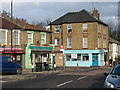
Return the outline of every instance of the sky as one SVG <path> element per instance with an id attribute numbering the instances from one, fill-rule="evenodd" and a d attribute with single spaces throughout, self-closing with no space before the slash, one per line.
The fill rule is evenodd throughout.
<path id="1" fill-rule="evenodd" d="M 100 19 L 105 22 L 108 22 L 112 20 L 115 23 L 117 23 L 118 19 L 118 3 L 116 2 L 75 2 L 77 1 L 73 2 L 44 2 L 37 1 L 33 2 L 23 2 L 25 1 L 21 2 L 16 1 L 14 2 L 13 3 L 13 13 L 14 17 L 23 18 L 27 19 L 28 23 L 33 23 L 31 22 L 37 20 L 41 21 L 45 21 L 48 18 L 52 19 L 50 20 L 52 21 L 69 12 L 78 12 L 82 10 L 83 9 L 85 9 L 89 11 L 89 12 L 93 11 L 94 7 L 95 8 L 99 11 L 100 15 Z M 2 10 L 0 11 L 4 10 L 8 12 L 10 12 L 10 2 L 2 2 Z"/>

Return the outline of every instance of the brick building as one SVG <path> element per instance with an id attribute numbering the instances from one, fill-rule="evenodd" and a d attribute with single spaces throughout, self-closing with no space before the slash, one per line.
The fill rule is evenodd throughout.
<path id="1" fill-rule="evenodd" d="M 56 64 L 58 67 L 62 67 L 63 65 L 67 67 L 76 66 L 90 67 L 91 66 L 104 66 L 105 63 L 108 57 L 107 52 L 108 54 L 108 25 L 101 21 L 99 16 L 100 16 L 97 10 L 95 8 L 94 11 L 92 13 L 87 11 L 83 9 L 82 11 L 78 12 L 70 12 L 57 19 L 51 23 L 52 32 L 52 41 L 54 45 L 55 43 L 54 53 L 55 51 L 55 60 Z M 61 45 L 64 45 L 64 51 L 62 52 L 60 48 Z"/>
<path id="2" fill-rule="evenodd" d="M 50 58 L 49 59 L 48 63 L 52 63 L 52 58 L 53 46 L 55 45 L 50 44 L 50 37 L 52 32 L 44 29 L 39 28 L 38 26 L 34 26 L 20 20 L 15 19 L 11 20 L 14 22 L 9 21 L 12 19 L 6 15 L 3 14 L 2 17 L 0 17 L 1 20 L 0 21 L 2 21 L 0 25 L 1 25 L 0 34 L 1 34 L 0 45 L 4 45 L 5 46 L 4 48 L 0 48 L 2 55 L 5 55 L 10 56 L 11 50 L 11 23 L 12 25 L 13 31 L 12 29 L 13 34 L 12 39 L 13 37 L 13 58 L 15 58 L 15 60 L 21 64 L 23 68 L 32 68 L 32 63 L 36 64 L 35 63 L 39 58 L 39 61 L 43 62 L 44 57 Z"/>

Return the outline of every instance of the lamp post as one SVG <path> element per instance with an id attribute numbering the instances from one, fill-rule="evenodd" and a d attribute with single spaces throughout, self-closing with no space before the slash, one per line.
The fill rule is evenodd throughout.
<path id="1" fill-rule="evenodd" d="M 11 58 L 12 56 L 12 28 L 13 30 L 12 25 L 12 19 L 13 9 L 12 11 L 13 7 L 12 3 L 13 5 L 12 0 L 11 1 Z"/>

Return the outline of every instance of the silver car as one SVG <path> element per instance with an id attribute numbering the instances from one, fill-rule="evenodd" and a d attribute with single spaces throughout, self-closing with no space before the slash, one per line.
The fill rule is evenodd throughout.
<path id="1" fill-rule="evenodd" d="M 105 88 L 109 88 L 118 89 L 120 90 L 120 64 L 119 64 L 115 66 L 110 73 L 106 72 L 105 75 L 107 75 L 104 85 Z"/>

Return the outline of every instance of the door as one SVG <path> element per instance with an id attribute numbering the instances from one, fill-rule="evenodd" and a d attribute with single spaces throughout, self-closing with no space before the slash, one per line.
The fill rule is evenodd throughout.
<path id="1" fill-rule="evenodd" d="M 93 66 L 98 66 L 98 55 L 94 55 L 92 56 Z"/>
<path id="2" fill-rule="evenodd" d="M 55 56 L 53 56 L 53 68 L 54 66 L 55 60 Z"/>

